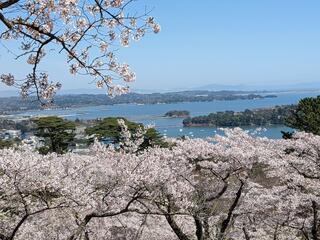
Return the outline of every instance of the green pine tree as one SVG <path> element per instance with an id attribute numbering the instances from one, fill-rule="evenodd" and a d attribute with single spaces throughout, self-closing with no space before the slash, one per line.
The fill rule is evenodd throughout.
<path id="1" fill-rule="evenodd" d="M 48 117 L 42 117 L 35 120 L 36 126 L 37 124 L 35 135 L 39 137 L 44 138 L 45 142 L 45 147 L 42 147 L 40 150 L 41 153 L 45 154 L 49 152 L 55 152 L 61 154 L 66 152 L 70 143 L 73 142 L 75 135 L 74 130 L 75 132 L 75 123 L 55 116 L 50 116 Z"/>

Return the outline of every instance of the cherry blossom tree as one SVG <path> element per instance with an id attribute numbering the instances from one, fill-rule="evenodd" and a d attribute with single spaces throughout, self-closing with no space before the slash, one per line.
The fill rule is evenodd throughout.
<path id="1" fill-rule="evenodd" d="M 54 154 L 46 156 L 42 156 L 30 149 L 26 148 L 18 150 L 7 149 L 2 151 L 0 156 L 1 162 L 0 167 L 1 171 L 0 204 L 0 239 L 103 239 L 102 236 L 110 235 L 117 224 L 123 222 L 116 217 L 121 215 L 124 223 L 128 217 L 136 220 L 128 228 L 132 234 L 139 234 L 134 230 L 139 228 L 139 220 L 143 224 L 143 216 L 149 211 L 143 202 L 145 198 L 151 198 L 151 189 L 156 189 L 157 179 L 151 178 L 159 164 L 155 165 L 152 172 L 147 173 L 148 169 L 143 164 L 144 170 L 140 170 L 139 164 L 141 160 L 133 154 L 120 153 L 97 144 L 91 149 L 90 155 L 75 155 L 71 153 L 58 156 Z M 133 216 L 123 214 L 137 213 Z M 139 168 L 141 175 L 136 174 Z M 28 160 L 24 161 L 27 155 Z"/>
<path id="2" fill-rule="evenodd" d="M 26 97 L 34 93 L 42 104 L 50 104 L 57 90 L 61 87 L 60 83 L 50 81 L 48 73 L 39 70 L 42 60 L 53 53 L 52 51 L 64 54 L 71 74 L 89 75 L 93 78 L 99 88 L 106 88 L 110 96 L 127 92 L 128 86 L 115 84 L 121 79 L 126 83 L 134 81 L 136 76 L 127 63 L 119 63 L 114 53 L 120 46 L 127 47 L 132 41 L 138 41 L 147 33 L 152 31 L 156 33 L 160 32 L 160 27 L 145 9 L 142 13 L 130 12 L 130 7 L 134 1 L 129 0 L 11 0 L 0 1 L 0 40 L 20 43 L 20 49 L 15 49 L 19 52 L 14 53 L 16 59 L 21 58 L 26 59 L 26 63 L 30 65 L 30 71 L 24 79 L 17 79 L 13 73 L 2 73 L 0 78 L 3 83 L 9 86 L 15 86 L 20 88 L 22 97 Z"/>
<path id="3" fill-rule="evenodd" d="M 251 136 L 239 129 L 226 131 L 226 136 L 217 136 L 213 140 L 216 144 L 199 139 L 176 142 L 177 146 L 172 151 L 171 155 L 173 164 L 181 159 L 185 159 L 188 171 L 182 171 L 180 166 L 174 175 L 179 176 L 168 188 L 183 182 L 191 188 L 188 192 L 184 190 L 183 200 L 190 203 L 182 205 L 176 197 L 176 193 L 181 191 L 180 188 L 175 188 L 171 195 L 164 191 L 162 201 L 156 204 L 166 216 L 167 222 L 180 240 L 199 239 L 215 239 L 219 240 L 226 239 L 247 239 L 247 233 L 244 227 L 246 220 L 243 216 L 248 214 L 248 212 L 243 212 L 239 215 L 239 211 L 247 201 L 251 202 L 253 199 L 247 199 L 247 197 L 252 191 L 257 192 L 256 188 L 259 186 L 257 177 L 255 173 L 265 159 L 261 157 L 272 153 L 272 145 L 268 140 L 255 138 Z M 185 215 L 189 217 L 187 223 Z"/>
<path id="4" fill-rule="evenodd" d="M 283 239 L 298 240 L 305 239 L 316 240 L 320 238 L 319 199 L 320 180 L 319 175 L 320 160 L 319 156 L 320 150 L 320 137 L 312 134 L 302 132 L 298 132 L 290 139 L 286 140 L 268 141 L 272 151 L 263 151 L 261 155 L 263 166 L 262 181 L 255 181 L 255 186 L 247 195 L 242 205 L 237 211 L 238 219 L 241 220 L 237 228 L 245 233 L 246 239 Z"/>
<path id="5" fill-rule="evenodd" d="M 289 140 L 274 140 L 253 137 L 239 129 L 226 130 L 226 136 L 218 136 L 209 141 L 201 139 L 172 140 L 172 148 L 149 148 L 143 152 L 129 151 L 125 148 L 118 150 L 95 143 L 86 154 L 68 153 L 64 155 L 50 154 L 44 157 L 26 145 L 16 149 L 0 149 L 0 239 L 131 239 L 228 240 L 242 239 L 247 240 L 284 240 L 319 239 L 319 163 L 320 137 L 304 133 L 299 133 Z M 136 150 L 141 141 L 125 144 Z M 124 132 L 124 138 L 129 134 Z"/>
<path id="6" fill-rule="evenodd" d="M 284 151 L 280 152 L 278 161 L 272 161 L 270 164 L 274 169 L 268 173 L 272 177 L 281 176 L 280 181 L 280 186 L 277 187 L 278 197 L 279 197 L 277 206 L 286 217 L 282 224 L 283 225 L 298 232 L 298 235 L 306 239 L 316 240 L 320 239 L 320 165 L 320 137 L 309 133 L 298 132 L 300 133 L 295 134 L 292 139 L 283 142 Z"/>

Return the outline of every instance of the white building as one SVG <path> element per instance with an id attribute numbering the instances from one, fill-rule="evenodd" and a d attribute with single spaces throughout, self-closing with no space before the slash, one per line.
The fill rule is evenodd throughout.
<path id="1" fill-rule="evenodd" d="M 45 146 L 44 139 L 36 137 L 37 136 L 30 136 L 26 138 L 21 142 L 24 144 L 26 144 L 34 148 L 39 148 Z"/>
<path id="2" fill-rule="evenodd" d="M 21 130 L 8 130 L 2 129 L 4 130 L 0 130 L 0 139 L 9 140 L 17 138 L 20 139 L 22 138 L 22 134 Z"/>

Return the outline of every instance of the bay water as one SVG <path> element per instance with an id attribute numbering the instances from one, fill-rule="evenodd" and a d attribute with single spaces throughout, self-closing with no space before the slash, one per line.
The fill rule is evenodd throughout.
<path id="1" fill-rule="evenodd" d="M 186 110 L 190 112 L 191 116 L 198 116 L 216 112 L 229 110 L 236 111 L 241 111 L 248 109 L 266 108 L 276 106 L 293 104 L 297 104 L 300 99 L 307 97 L 314 97 L 320 95 L 320 91 L 308 91 L 300 92 L 286 92 L 272 93 L 278 96 L 275 98 L 270 98 L 247 100 L 217 101 L 205 102 L 188 102 L 165 104 L 126 104 L 112 105 L 94 106 L 65 109 L 55 109 L 28 111 L 15 114 L 14 117 L 29 116 L 33 117 L 40 116 L 56 115 L 70 120 L 81 119 L 85 120 L 108 117 L 124 117 L 132 121 L 155 126 L 156 129 L 162 134 L 169 137 L 177 137 L 181 136 L 198 137 L 202 138 L 206 137 L 210 137 L 222 131 L 214 127 L 183 127 L 182 123 L 183 119 L 179 118 L 164 118 L 165 113 L 172 110 Z M 271 126 L 266 126 L 263 131 L 256 131 L 256 127 L 249 126 L 243 128 L 250 132 L 261 136 L 265 136 L 269 138 L 281 138 L 281 131 L 289 131 L 293 129 L 279 125 L 273 125 Z"/>

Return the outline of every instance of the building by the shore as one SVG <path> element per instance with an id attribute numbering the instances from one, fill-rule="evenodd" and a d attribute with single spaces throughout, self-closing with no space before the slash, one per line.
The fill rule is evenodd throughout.
<path id="1" fill-rule="evenodd" d="M 4 129 L 0 130 L 0 139 L 5 140 L 22 139 L 22 134 L 21 130 L 11 130 Z"/>

